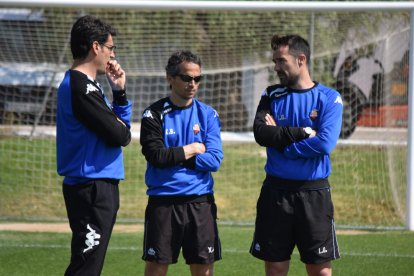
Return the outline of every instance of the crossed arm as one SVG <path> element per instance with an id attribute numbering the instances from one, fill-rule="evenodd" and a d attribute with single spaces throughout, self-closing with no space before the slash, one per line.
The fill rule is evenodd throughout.
<path id="1" fill-rule="evenodd" d="M 204 142 L 194 142 L 183 146 L 173 147 L 166 147 L 164 143 L 162 128 L 162 123 L 159 117 L 154 113 L 152 113 L 153 116 L 142 119 L 141 128 L 141 136 L 140 140 L 142 147 L 142 152 L 148 162 L 157 167 L 166 167 L 180 165 L 190 169 L 202 171 L 215 171 L 219 168 L 223 156 L 219 127 L 219 123 L 214 120 L 209 120 L 211 132 L 208 133 Z"/>
<path id="2" fill-rule="evenodd" d="M 266 125 L 273 126 L 277 126 L 276 122 L 273 117 L 273 116 L 267 113 L 265 116 L 265 119 Z M 310 138 L 315 137 L 317 133 L 316 130 L 312 129 L 311 128 L 311 133 L 308 138 Z"/>
<path id="3" fill-rule="evenodd" d="M 256 115 L 254 121 L 253 130 L 255 139 L 258 144 L 265 147 L 269 147 L 276 148 L 278 151 L 283 152 L 284 148 L 289 145 L 310 137 L 305 132 L 302 127 L 297 127 L 277 126 L 276 122 L 270 114 L 270 108 L 269 98 L 263 95 L 257 109 Z M 311 134 L 317 134 L 314 130 Z"/>

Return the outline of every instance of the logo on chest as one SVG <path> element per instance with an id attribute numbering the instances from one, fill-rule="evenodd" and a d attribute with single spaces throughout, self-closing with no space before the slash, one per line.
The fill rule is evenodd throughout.
<path id="1" fill-rule="evenodd" d="M 193 131 L 196 136 L 200 131 L 200 128 L 199 124 L 196 123 L 193 127 Z"/>
<path id="2" fill-rule="evenodd" d="M 277 116 L 277 120 L 280 121 L 288 120 L 287 119 L 287 117 L 283 114 L 281 114 Z"/>
<path id="3" fill-rule="evenodd" d="M 166 128 L 165 131 L 165 135 L 171 135 L 175 134 L 175 130 L 172 128 Z"/>
<path id="4" fill-rule="evenodd" d="M 314 121 L 318 116 L 318 111 L 315 109 L 314 109 L 310 112 L 309 116 L 312 121 Z"/>

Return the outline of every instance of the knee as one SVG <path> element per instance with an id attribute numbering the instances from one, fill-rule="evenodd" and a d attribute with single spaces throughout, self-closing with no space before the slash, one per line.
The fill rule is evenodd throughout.
<path id="1" fill-rule="evenodd" d="M 214 273 L 214 268 L 213 264 L 191 264 L 190 267 L 191 275 L 194 276 L 212 276 Z"/>
<path id="2" fill-rule="evenodd" d="M 308 274 L 308 275 L 313 276 L 331 276 L 332 274 L 331 263 L 329 262 L 325 263 L 319 264 L 307 264 L 306 267 Z"/>
<path id="3" fill-rule="evenodd" d="M 145 276 L 164 276 L 167 274 L 168 268 L 168 264 L 158 264 L 158 263 L 146 261 L 145 272 Z"/>
<path id="4" fill-rule="evenodd" d="M 265 266 L 266 276 L 282 276 L 287 275 L 289 268 L 289 261 L 286 261 L 282 262 L 265 262 Z"/>

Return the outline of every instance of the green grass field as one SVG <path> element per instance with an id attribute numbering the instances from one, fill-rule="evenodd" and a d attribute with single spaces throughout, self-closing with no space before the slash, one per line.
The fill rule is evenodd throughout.
<path id="1" fill-rule="evenodd" d="M 365 146 L 339 146 L 332 152 L 332 174 L 330 178 L 335 209 L 336 223 L 341 226 L 403 227 L 405 216 L 406 153 L 403 147 L 390 148 L 364 145 Z M 58 220 L 67 219 L 61 189 L 62 178 L 56 174 L 55 142 L 53 138 L 37 138 L 30 140 L 20 137 L 0 137 L 0 220 Z M 242 223 L 254 223 L 255 206 L 264 176 L 265 150 L 254 143 L 224 143 L 224 160 L 218 172 L 214 173 L 216 202 L 218 206 L 218 215 L 221 220 Z M 138 141 L 134 140 L 124 151 L 126 178 L 120 185 L 121 207 L 118 216 L 120 220 L 129 221 L 133 220 L 142 221 L 147 200 L 145 193 L 144 175 L 146 163 L 141 153 L 141 148 Z M 395 183 L 394 191 L 391 191 L 391 183 Z"/>
<path id="2" fill-rule="evenodd" d="M 404 227 L 405 188 L 405 167 L 406 154 L 404 148 L 390 148 L 371 146 L 338 146 L 332 154 L 333 173 L 330 177 L 337 225 L 344 227 L 383 226 Z M 216 275 L 263 275 L 263 263 L 248 254 L 253 232 L 252 226 L 229 226 L 223 222 L 254 222 L 256 202 L 264 175 L 263 166 L 265 161 L 264 150 L 253 143 L 224 144 L 225 158 L 219 171 L 214 174 L 216 185 L 215 189 L 223 251 L 223 260 L 216 264 Z M 4 222 L 27 220 L 67 221 L 61 190 L 61 178 L 56 173 L 54 139 L 45 138 L 32 140 L 16 137 L 0 137 L 0 220 Z M 414 275 L 414 233 L 406 231 L 396 231 L 378 232 L 372 231 L 361 234 L 340 233 L 338 237 L 342 258 L 334 262 L 334 275 Z M 62 275 L 69 258 L 70 234 L 54 233 L 35 233 L 0 231 L 0 275 Z M 144 179 L 145 161 L 140 152 L 140 146 L 136 140 L 125 149 L 126 180 L 120 185 L 121 205 L 117 222 L 142 219 L 146 203 Z M 115 232 L 112 238 L 104 268 L 103 275 L 143 275 L 144 263 L 141 259 L 142 251 L 142 233 L 125 233 Z M 306 275 L 304 267 L 296 250 L 293 255 L 290 275 Z M 188 268 L 181 258 L 179 264 L 170 267 L 170 275 L 189 275 Z M 392 177 L 398 185 L 393 188 L 399 198 L 392 197 L 390 181 Z M 401 200 L 402 210 L 398 210 L 395 200 Z"/>
<path id="3" fill-rule="evenodd" d="M 366 276 L 391 275 L 405 276 L 413 275 L 414 267 L 414 233 L 402 231 L 386 231 L 388 232 L 340 233 L 338 238 L 341 254 L 341 258 L 333 262 L 334 275 L 362 275 Z M 41 275 L 63 275 L 70 256 L 69 250 L 70 238 L 70 233 L 36 233 L 0 231 L 0 275 L 12 276 Z M 241 227 L 220 225 L 219 229 L 222 243 L 223 259 L 215 264 L 215 275 L 230 275 L 239 276 L 264 275 L 262 262 L 252 257 L 248 252 L 253 233 L 253 227 Z M 102 275 L 116 276 L 135 275 L 143 275 L 144 263 L 141 259 L 143 232 L 126 233 L 116 232 L 112 236 Z M 289 275 L 306 275 L 304 266 L 299 259 L 299 255 L 296 250 L 292 257 L 292 261 Z M 188 268 L 181 257 L 178 264 L 170 266 L 169 275 L 190 275 Z"/>

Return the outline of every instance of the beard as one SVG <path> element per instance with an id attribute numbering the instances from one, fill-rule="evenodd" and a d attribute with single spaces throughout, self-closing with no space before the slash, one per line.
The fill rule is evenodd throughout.
<path id="1" fill-rule="evenodd" d="M 287 75 L 286 73 L 282 72 L 277 72 L 277 74 L 279 78 L 280 82 L 283 86 L 290 87 L 294 87 L 298 84 L 299 80 L 299 75 Z"/>
<path id="2" fill-rule="evenodd" d="M 98 75 L 102 75 L 106 73 L 106 70 L 98 69 L 97 72 Z"/>

